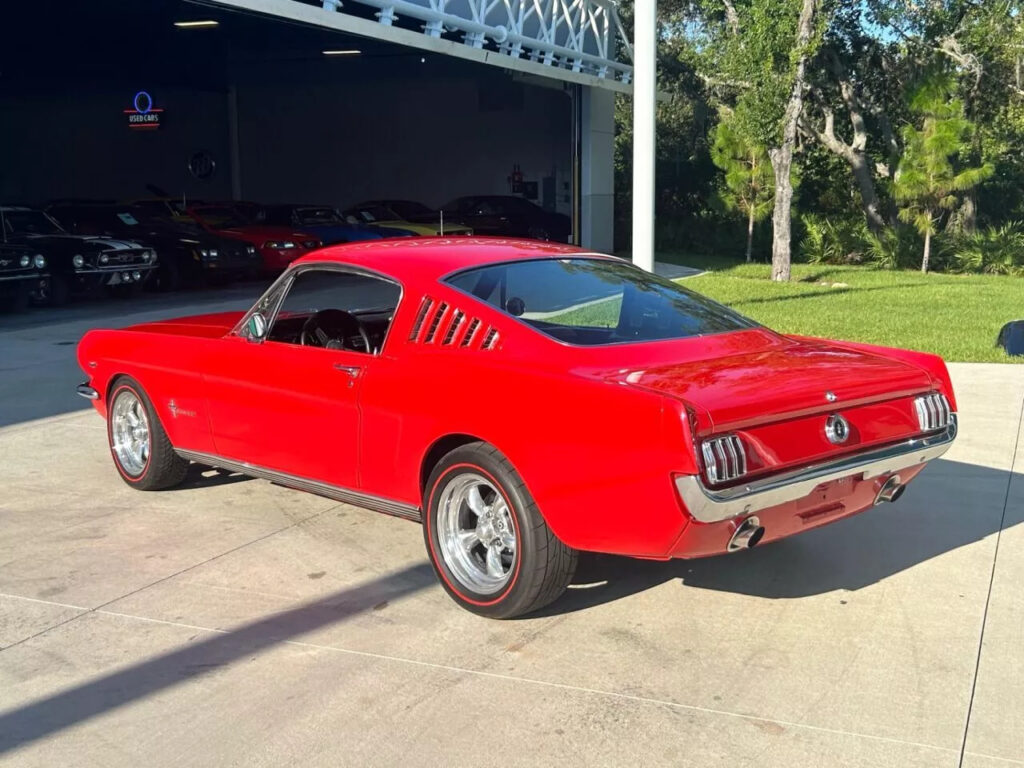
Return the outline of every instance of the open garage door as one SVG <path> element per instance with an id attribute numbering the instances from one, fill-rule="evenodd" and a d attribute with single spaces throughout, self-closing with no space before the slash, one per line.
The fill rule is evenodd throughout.
<path id="1" fill-rule="evenodd" d="M 249 201 L 261 204 L 300 203 L 349 210 L 371 202 L 416 203 L 439 213 L 451 227 L 462 219 L 479 233 L 541 236 L 564 241 L 574 236 L 597 248 L 611 248 L 612 91 L 582 83 L 603 79 L 621 89 L 626 73 L 601 71 L 582 49 L 579 65 L 523 50 L 521 64 L 488 67 L 479 55 L 512 57 L 486 38 L 466 46 L 465 31 L 446 28 L 437 38 L 416 31 L 425 46 L 394 42 L 394 31 L 373 37 L 222 4 L 203 5 L 167 0 L 143 3 L 118 0 L 73 4 L 44 0 L 12 4 L 2 33 L 0 200 L 37 206 L 61 199 L 182 201 Z M 501 231 L 501 219 L 516 218 L 502 208 L 504 197 L 543 211 L 524 231 Z M 378 28 L 386 27 L 368 6 L 364 15 Z M 450 56 L 446 45 L 477 52 Z M 319 12 L 324 9 L 288 0 L 280 2 Z M 569 76 L 543 77 L 530 67 Z"/>

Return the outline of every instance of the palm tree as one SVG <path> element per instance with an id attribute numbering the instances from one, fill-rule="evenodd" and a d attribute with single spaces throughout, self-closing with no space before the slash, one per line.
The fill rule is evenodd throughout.
<path id="1" fill-rule="evenodd" d="M 924 246 L 921 271 L 928 273 L 932 238 L 943 213 L 957 206 L 957 194 L 973 188 L 993 173 L 993 168 L 989 162 L 980 167 L 954 168 L 954 158 L 969 145 L 974 128 L 964 115 L 964 106 L 960 100 L 952 97 L 950 81 L 943 76 L 930 79 L 914 93 L 910 104 L 912 111 L 922 116 L 921 128 L 911 125 L 904 126 L 903 133 L 905 150 L 895 178 L 894 195 L 897 202 L 903 204 L 898 216 L 901 220 L 914 226 L 924 239 Z"/>

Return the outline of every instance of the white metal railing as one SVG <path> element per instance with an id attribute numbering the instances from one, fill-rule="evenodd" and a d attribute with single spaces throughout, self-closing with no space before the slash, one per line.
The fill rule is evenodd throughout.
<path id="1" fill-rule="evenodd" d="M 345 13 L 345 5 L 370 6 L 380 25 L 391 26 L 400 19 L 406 18 L 420 21 L 423 34 L 435 38 L 452 31 L 462 33 L 462 44 L 477 49 L 487 47 L 513 59 L 523 59 L 544 65 L 628 84 L 632 78 L 632 49 L 618 16 L 615 0 L 318 0 L 326 10 Z M 630 60 L 621 62 L 620 55 Z"/>

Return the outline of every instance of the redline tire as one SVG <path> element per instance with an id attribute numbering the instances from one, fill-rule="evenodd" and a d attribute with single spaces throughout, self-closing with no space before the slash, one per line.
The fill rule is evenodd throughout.
<path id="1" fill-rule="evenodd" d="M 164 490 L 180 484 L 185 478 L 189 462 L 176 454 L 145 391 L 131 377 L 123 376 L 114 380 L 110 387 L 107 402 L 107 429 L 108 443 L 115 466 L 125 483 L 134 488 L 146 491 Z M 148 449 L 140 468 L 132 466 L 120 456 L 115 435 L 119 428 L 115 409 L 122 394 L 127 402 L 130 397 L 137 400 L 145 414 L 146 430 L 148 434 Z"/>
<path id="2" fill-rule="evenodd" d="M 445 590 L 459 605 L 477 614 L 498 619 L 515 618 L 538 610 L 561 596 L 572 579 L 579 554 L 561 542 L 548 527 L 525 484 L 509 461 L 493 446 L 478 442 L 461 446 L 445 456 L 432 471 L 425 489 L 424 539 L 430 560 Z M 477 539 L 473 555 L 481 578 L 473 579 L 466 562 L 460 563 L 446 534 L 450 514 L 461 514 L 470 526 L 474 520 L 479 527 L 482 519 L 467 506 L 457 513 L 442 508 L 442 503 L 450 489 L 468 483 L 488 487 L 494 490 L 487 510 L 501 509 L 500 519 L 509 519 L 512 526 L 503 528 L 505 535 L 514 534 L 514 554 L 504 550 L 507 569 L 504 578 L 487 579 L 484 553 L 489 550 Z M 480 583 L 486 583 L 488 589 L 481 592 Z M 450 508 L 452 498 L 443 503 Z"/>

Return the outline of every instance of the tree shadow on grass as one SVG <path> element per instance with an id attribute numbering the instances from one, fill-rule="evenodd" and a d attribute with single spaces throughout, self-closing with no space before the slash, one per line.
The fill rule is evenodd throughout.
<path id="1" fill-rule="evenodd" d="M 743 299 L 729 302 L 730 307 L 740 307 L 748 305 L 764 304 L 805 299 L 842 295 L 852 293 L 861 293 L 896 290 L 901 286 L 871 286 L 867 287 L 845 286 L 847 287 L 826 288 L 794 294 L 785 294 L 748 299 Z"/>
<path id="2" fill-rule="evenodd" d="M 424 563 L 398 571 L 230 630 L 212 634 L 173 650 L 0 714 L 0 754 L 4 753 L 183 683 L 214 669 L 228 665 L 253 654 L 371 610 L 375 606 L 419 591 L 436 583 L 432 568 Z"/>

